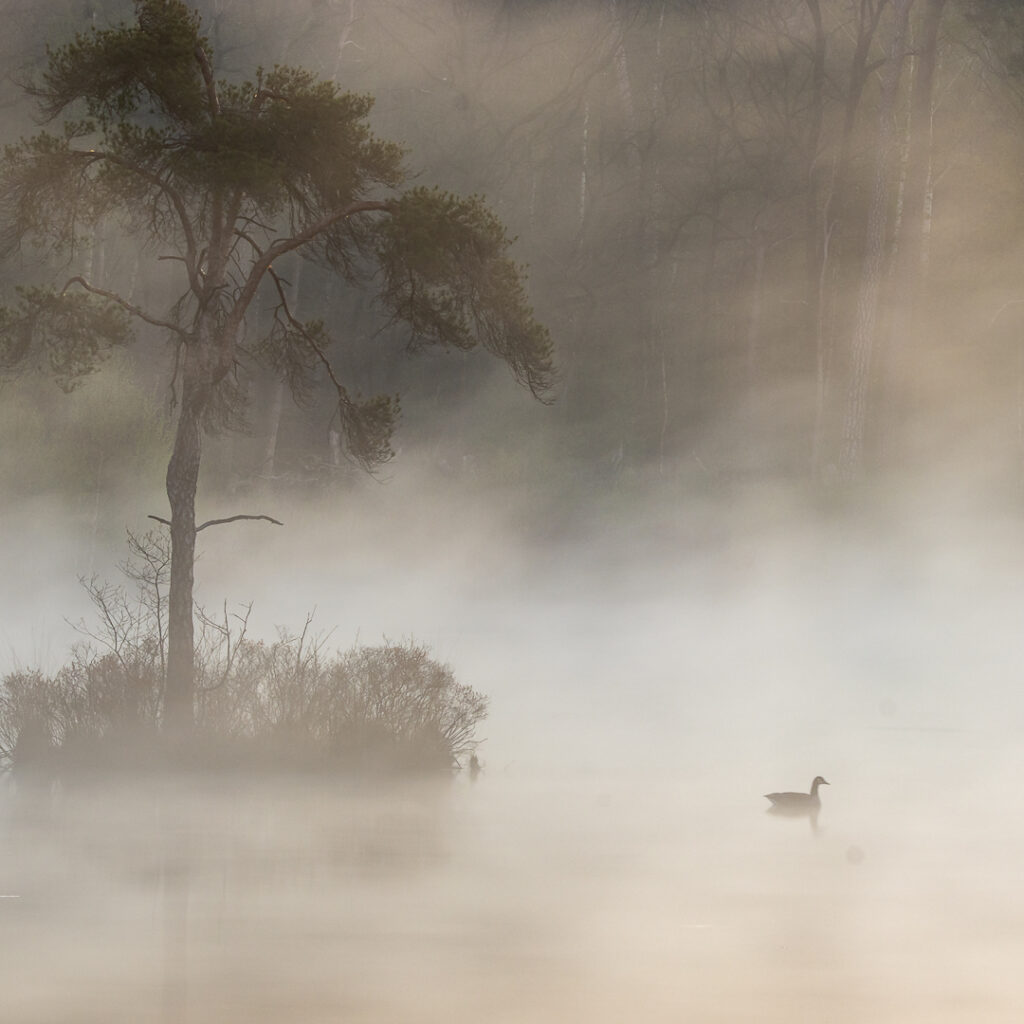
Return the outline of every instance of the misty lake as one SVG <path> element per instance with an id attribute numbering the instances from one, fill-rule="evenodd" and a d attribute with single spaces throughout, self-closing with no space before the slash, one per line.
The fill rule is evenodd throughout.
<path id="1" fill-rule="evenodd" d="M 879 729 L 850 736 L 872 757 L 856 778 L 833 776 L 818 823 L 772 818 L 759 791 L 788 780 L 756 778 L 742 761 L 701 780 L 635 771 L 562 773 L 554 777 L 493 768 L 480 777 L 364 789 L 301 776 L 278 782 L 169 782 L 60 796 L 48 813 L 22 805 L 7 786 L 0 839 L 0 980 L 5 1022 L 426 1021 L 888 1021 L 1019 1020 L 1024 996 L 1018 973 L 1024 893 L 1019 887 L 1020 799 L 954 780 L 958 764 L 984 765 L 996 776 L 1020 775 L 1018 762 L 977 732 Z"/>
<path id="2" fill-rule="evenodd" d="M 776 0 L 724 3 L 264 0 L 26 0 L 4 5 L 0 177 L 0 843 L 0 1024 L 1009 1024 L 1024 1021 L 1024 685 L 1024 289 L 1024 3 Z M 260 771 L 74 780 L 33 802 L 7 772 L 21 737 L 76 738 L 52 702 L 15 706 L 9 681 L 37 672 L 51 683 L 84 651 L 146 654 L 119 701 L 135 713 L 145 692 L 153 728 L 244 722 L 277 680 L 237 655 L 245 641 L 334 658 L 374 644 L 419 645 L 472 696 L 474 733 L 435 765 L 478 752 L 484 772 L 403 781 L 275 772 L 270 726 L 316 723 L 339 761 L 355 748 L 302 684 L 294 690 L 304 714 L 210 735 L 251 738 Z M 827 779 L 816 818 L 771 816 L 764 793 L 806 791 L 818 774 Z M 94 686 L 100 732 L 121 724 Z M 209 668 L 204 682 L 188 666 L 197 645 Z"/>
<path id="3" fill-rule="evenodd" d="M 17 1024 L 319 1022 L 791 1021 L 870 1022 L 1018 1021 L 1024 1008 L 1018 965 L 1024 942 L 1021 721 L 1018 548 L 1015 531 L 948 535 L 918 520 L 883 547 L 852 533 L 734 528 L 684 556 L 686 536 L 648 532 L 648 551 L 626 533 L 530 553 L 488 544 L 483 515 L 457 541 L 403 574 L 410 552 L 383 546 L 384 525 L 364 525 L 351 549 L 293 564 L 303 585 L 265 595 L 275 614 L 319 604 L 333 621 L 357 621 L 371 638 L 411 622 L 460 676 L 492 696 L 481 775 L 369 789 L 313 777 L 168 781 L 60 794 L 47 815 L 20 805 L 9 778 L 0 782 L 0 1018 Z M 241 541 L 216 548 L 203 567 L 221 585 L 261 599 L 273 585 L 273 546 L 254 564 Z M 807 789 L 815 774 L 827 777 L 818 824 L 768 815 L 764 792 Z"/>

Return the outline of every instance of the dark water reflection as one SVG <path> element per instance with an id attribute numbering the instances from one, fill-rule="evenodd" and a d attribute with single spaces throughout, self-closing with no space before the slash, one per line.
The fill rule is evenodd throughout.
<path id="1" fill-rule="evenodd" d="M 0 841 L 0 1019 L 6 1022 L 96 1022 L 445 1021 L 876 1021 L 1017 1020 L 1023 993 L 1015 966 L 1024 943 L 1024 897 L 1016 883 L 1020 830 L 978 805 L 971 829 L 947 814 L 954 793 L 929 806 L 917 791 L 882 805 L 835 784 L 813 834 L 805 821 L 780 821 L 762 813 L 760 787 L 724 777 L 713 783 L 610 775 L 552 778 L 506 775 L 367 790 L 299 778 L 277 783 L 160 784 L 65 796 L 36 818 L 5 804 Z"/>
<path id="2" fill-rule="evenodd" d="M 769 816 L 777 818 L 797 819 L 805 820 L 809 823 L 812 833 L 817 834 L 819 830 L 820 805 L 795 807 L 782 805 L 772 805 L 765 811 Z"/>

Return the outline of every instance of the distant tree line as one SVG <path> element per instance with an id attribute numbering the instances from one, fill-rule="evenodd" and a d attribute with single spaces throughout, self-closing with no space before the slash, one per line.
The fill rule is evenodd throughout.
<path id="1" fill-rule="evenodd" d="M 1021 465 L 1020 273 L 1015 254 L 1022 224 L 1020 55 L 1024 41 L 1021 5 L 963 0 L 771 0 L 508 4 L 482 1 L 430 4 L 349 4 L 310 10 L 321 26 L 291 41 L 343 80 L 374 83 L 382 125 L 415 146 L 430 173 L 486 194 L 512 225 L 532 273 L 539 311 L 559 344 L 560 393 L 555 414 L 539 419 L 560 465 L 577 464 L 596 485 L 635 471 L 693 485 L 752 474 L 842 482 L 938 462 L 961 450 L 994 460 L 993 471 L 1015 484 Z M 403 365 L 394 372 L 420 378 L 414 393 L 467 402 L 488 367 L 469 359 L 459 377 L 441 383 L 434 363 Z M 440 435 L 487 465 L 492 438 L 482 441 L 471 416 Z M 372 321 L 339 309 L 356 330 L 372 338 Z M 513 438 L 532 427 L 512 409 Z M 377 341 L 367 340 L 363 366 L 371 366 Z"/>
<path id="2" fill-rule="evenodd" d="M 558 403 L 541 417 L 505 401 L 482 417 L 473 402 L 496 369 L 473 353 L 429 354 L 408 362 L 388 358 L 405 344 L 369 301 L 333 286 L 312 267 L 284 266 L 301 312 L 344 338 L 344 371 L 383 392 L 403 391 L 405 416 L 448 472 L 536 473 L 595 487 L 638 473 L 699 488 L 753 473 L 843 482 L 880 470 L 903 471 L 962 450 L 992 461 L 992 472 L 1016 483 L 1022 459 L 1020 317 L 1024 312 L 1016 256 L 1020 219 L 1022 5 L 979 0 L 680 0 L 523 4 L 462 0 L 276 4 L 222 0 L 199 4 L 221 72 L 229 76 L 257 63 L 295 62 L 377 98 L 372 121 L 383 136 L 403 139 L 417 155 L 424 180 L 484 194 L 518 237 L 516 254 L 531 266 L 535 306 L 558 344 Z M 308 391 L 306 416 L 275 400 L 280 384 L 257 375 L 245 385 L 260 396 L 247 413 L 248 440 L 233 442 L 233 485 L 318 485 L 349 475 L 330 425 L 331 385 L 323 378 Z M 43 35 L 130 16 L 125 2 L 54 3 L 11 12 L 22 45 L 5 55 L 42 54 Z M 98 227 L 90 260 L 114 281 L 139 273 L 112 233 Z M 139 294 L 159 291 L 162 282 L 138 277 Z"/>

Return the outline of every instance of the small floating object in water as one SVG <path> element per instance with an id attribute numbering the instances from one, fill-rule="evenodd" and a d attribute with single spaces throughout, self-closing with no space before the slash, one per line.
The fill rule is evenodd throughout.
<path id="1" fill-rule="evenodd" d="M 815 813 L 820 809 L 821 803 L 818 790 L 821 785 L 830 785 L 822 776 L 815 776 L 809 793 L 795 792 L 780 792 L 765 794 L 766 798 L 771 802 L 772 806 L 769 810 L 778 813 L 800 814 Z"/>

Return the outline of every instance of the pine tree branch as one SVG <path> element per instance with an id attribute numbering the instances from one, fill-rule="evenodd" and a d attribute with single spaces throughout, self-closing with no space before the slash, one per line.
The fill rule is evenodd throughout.
<path id="1" fill-rule="evenodd" d="M 340 419 L 342 432 L 346 436 L 348 452 L 362 468 L 370 471 L 372 466 L 388 461 L 393 454 L 389 443 L 393 425 L 393 414 L 389 399 L 379 397 L 368 405 L 353 400 L 336 375 L 329 359 L 317 340 L 304 324 L 293 316 L 290 310 L 280 277 L 271 265 L 266 271 L 274 283 L 280 299 L 279 309 L 292 327 L 308 344 L 324 368 L 336 390 L 338 402 L 337 413 Z"/>
<path id="2" fill-rule="evenodd" d="M 267 272 L 274 284 L 280 299 L 279 307 L 290 325 L 303 337 L 325 369 L 340 398 L 344 401 L 348 401 L 347 392 L 336 376 L 331 362 L 302 322 L 296 319 L 291 312 L 283 287 L 282 280 L 272 266 L 267 268 Z"/>
<path id="3" fill-rule="evenodd" d="M 186 204 L 180 193 L 157 174 L 135 163 L 115 154 L 104 151 L 90 151 L 72 150 L 72 152 L 95 161 L 105 161 L 135 174 L 154 185 L 167 197 L 174 209 L 185 240 L 187 256 L 184 260 L 191 288 L 198 297 L 203 291 L 203 283 L 197 268 L 197 255 L 198 247 Z"/>
<path id="4" fill-rule="evenodd" d="M 355 214 L 365 212 L 390 212 L 393 207 L 392 201 L 359 200 L 345 207 L 331 212 L 293 236 L 279 239 L 266 249 L 254 263 L 242 287 L 225 327 L 226 332 L 232 333 L 239 327 L 264 275 L 276 259 L 314 240 L 335 224 Z"/>
<path id="5" fill-rule="evenodd" d="M 77 284 L 88 292 L 110 300 L 119 306 L 127 312 L 152 325 L 166 329 L 180 336 L 183 340 L 187 340 L 189 336 L 187 331 L 177 324 L 152 316 L 115 293 L 92 285 L 81 276 L 76 276 L 69 279 L 59 294 L 63 295 L 71 285 Z"/>

